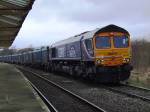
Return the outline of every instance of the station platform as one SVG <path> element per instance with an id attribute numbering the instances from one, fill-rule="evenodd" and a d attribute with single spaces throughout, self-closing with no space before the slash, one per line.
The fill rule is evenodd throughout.
<path id="1" fill-rule="evenodd" d="M 0 63 L 0 112 L 48 112 L 48 110 L 44 103 L 43 102 L 33 89 L 29 84 L 28 82 L 21 72 L 12 65 L 6 64 L 4 63 Z"/>

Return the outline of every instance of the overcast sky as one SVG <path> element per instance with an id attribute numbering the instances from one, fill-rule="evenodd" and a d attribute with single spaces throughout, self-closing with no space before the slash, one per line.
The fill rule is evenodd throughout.
<path id="1" fill-rule="evenodd" d="M 150 34 L 150 0 L 35 0 L 35 2 L 33 8 L 30 12 L 25 21 L 22 28 L 21 29 L 12 46 L 14 46 L 17 48 L 22 48 L 31 46 L 35 47 L 43 45 L 49 45 L 53 43 L 68 37 L 73 36 L 80 33 L 88 30 L 92 30 L 109 24 L 115 24 L 127 29 L 130 33 L 133 39 L 135 39 L 145 37 L 149 38 L 148 37 Z"/>

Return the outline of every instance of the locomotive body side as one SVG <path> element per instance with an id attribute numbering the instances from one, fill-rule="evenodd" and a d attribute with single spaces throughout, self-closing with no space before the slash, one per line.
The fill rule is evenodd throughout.
<path id="1" fill-rule="evenodd" d="M 54 45 L 51 49 L 51 55 L 52 71 L 65 71 L 69 72 L 72 68 L 73 71 L 74 68 L 72 67 L 78 66 L 76 65 L 80 64 L 81 58 L 80 41 L 76 41 L 74 42 L 73 42 L 66 44 L 55 46 Z"/>

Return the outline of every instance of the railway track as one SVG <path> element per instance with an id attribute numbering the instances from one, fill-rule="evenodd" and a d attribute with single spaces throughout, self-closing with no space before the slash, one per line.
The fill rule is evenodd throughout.
<path id="1" fill-rule="evenodd" d="M 120 85 L 116 86 L 104 86 L 104 88 L 105 88 L 113 92 L 114 92 L 126 95 L 133 98 L 137 98 L 147 102 L 150 102 L 150 89 L 139 87 L 134 86 L 130 85 L 124 84 L 121 83 Z"/>
<path id="2" fill-rule="evenodd" d="M 132 112 L 149 112 L 150 108 L 150 104 L 149 101 L 129 95 L 108 89 L 108 87 L 110 87 L 115 89 L 124 88 L 128 88 L 124 86 L 126 85 L 111 86 L 107 86 L 96 83 L 90 83 L 89 81 L 77 79 L 72 78 L 65 75 L 53 74 L 41 71 L 42 70 L 37 70 L 29 68 L 24 68 L 30 71 L 34 71 L 37 75 L 39 75 L 60 85 L 70 91 L 80 96 L 98 106 L 103 108 L 106 112 L 106 110 L 109 112 L 127 112 L 125 111 Z M 140 92 L 138 94 L 140 95 L 141 89 L 134 92 L 137 94 L 136 92 Z M 149 96 L 149 92 L 146 88 L 147 92 L 147 96 Z M 133 90 L 133 88 L 129 88 L 131 89 L 126 89 L 129 90 Z M 123 89 L 122 91 L 128 92 Z M 133 92 L 131 91 L 130 91 L 131 93 Z M 145 91 L 145 88 L 144 89 Z"/>
<path id="3" fill-rule="evenodd" d="M 141 91 L 141 89 L 145 91 L 150 92 L 150 89 L 142 87 L 139 87 L 128 84 L 121 83 L 122 86 L 126 86 L 131 87 L 136 89 L 140 89 Z"/>
<path id="4" fill-rule="evenodd" d="M 38 94 L 44 102 L 50 111 L 51 112 L 58 112 L 58 110 L 54 107 L 50 101 L 48 101 L 48 100 L 38 89 L 32 82 L 28 80 L 30 84 Z"/>
<path id="5" fill-rule="evenodd" d="M 32 71 L 22 68 L 19 67 L 20 70 L 24 72 L 27 72 L 25 73 L 24 73 L 26 77 L 30 80 L 33 80 L 33 78 L 30 79 L 32 73 L 32 75 L 33 75 L 35 79 L 34 79 L 35 81 L 37 77 L 39 82 L 39 80 L 43 81 L 43 85 L 45 82 L 45 85 L 48 89 L 48 87 L 52 87 L 52 86 L 64 92 L 65 93 L 60 93 L 62 94 L 66 94 L 70 97 L 71 97 L 78 102 L 76 105 L 79 104 L 81 108 L 84 107 L 86 107 L 87 110 L 84 111 L 89 112 L 93 112 L 91 111 L 96 112 L 105 112 L 107 111 L 94 104 L 85 99 L 78 95 L 68 90 L 53 82 L 47 79 Z M 35 83 L 37 82 L 34 82 L 35 85 L 33 86 L 33 82 L 32 85 L 33 87 L 37 89 L 36 90 L 40 92 L 40 91 Z M 30 75 L 30 76 L 26 74 L 29 73 Z M 80 110 L 76 110 L 79 112 L 80 112 Z M 84 110 L 82 109 L 81 109 L 82 111 Z M 56 110 L 55 108 L 54 110 Z M 69 100 L 68 101 L 69 103 Z M 59 109 L 58 110 L 59 112 Z"/>

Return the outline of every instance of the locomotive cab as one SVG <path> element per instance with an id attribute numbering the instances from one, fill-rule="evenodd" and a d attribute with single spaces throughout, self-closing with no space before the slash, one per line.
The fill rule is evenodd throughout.
<path id="1" fill-rule="evenodd" d="M 124 65 L 130 63 L 131 57 L 131 51 L 130 36 L 127 34 L 119 32 L 107 32 L 109 33 L 105 32 L 107 33 L 101 33 L 95 36 L 93 42 L 94 40 L 94 49 L 95 61 L 95 65 L 98 66 L 119 66 Z"/>
<path id="2" fill-rule="evenodd" d="M 98 78 L 96 79 L 100 79 L 103 82 L 115 82 L 124 81 L 128 79 L 129 78 L 132 67 L 130 63 L 131 59 L 131 47 L 130 34 L 124 29 L 120 27 L 113 25 L 109 25 L 105 27 L 102 27 L 104 28 L 98 30 L 94 35 L 92 40 L 93 42 L 94 61 L 94 64 L 96 68 L 96 70 L 95 70 Z"/>

